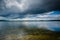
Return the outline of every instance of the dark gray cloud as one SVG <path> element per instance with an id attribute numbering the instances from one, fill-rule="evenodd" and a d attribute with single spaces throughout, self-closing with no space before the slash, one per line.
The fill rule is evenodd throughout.
<path id="1" fill-rule="evenodd" d="M 43 14 L 45 12 L 53 11 L 60 10 L 60 0 L 1 0 L 0 3 L 0 17 L 2 14 L 2 16 L 6 15 L 5 16 L 13 14 L 20 14 L 18 15 L 25 14 Z"/>

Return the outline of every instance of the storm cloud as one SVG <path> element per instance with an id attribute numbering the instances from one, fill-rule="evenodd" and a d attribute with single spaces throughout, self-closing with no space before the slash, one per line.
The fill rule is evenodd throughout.
<path id="1" fill-rule="evenodd" d="M 13 13 L 22 14 L 44 14 L 42 13 L 52 11 L 56 10 L 60 10 L 60 0 L 1 0 L 0 3 L 0 15 L 4 15 L 12 13 L 15 14 Z"/>

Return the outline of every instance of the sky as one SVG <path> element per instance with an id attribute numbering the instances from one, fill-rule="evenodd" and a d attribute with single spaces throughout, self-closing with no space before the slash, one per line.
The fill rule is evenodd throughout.
<path id="1" fill-rule="evenodd" d="M 60 20 L 59 16 L 60 18 L 60 0 L 0 0 L 0 20 L 4 19 L 3 20 L 9 19 L 8 20 L 12 19 L 19 20 L 37 20 L 35 19 L 42 20 L 52 20 L 50 19 L 57 20 L 55 19 Z M 52 27 L 50 28 L 53 28 L 57 30 L 59 27 L 58 28 L 54 27 L 56 28 Z M 50 18 L 47 17 L 52 17 Z M 4 24 L 3 22 L 2 24 Z M 45 18 L 44 19 L 44 17 L 45 17 Z M 0 24 L 1 24 L 1 23 L 0 22 Z"/>
<path id="2" fill-rule="evenodd" d="M 11 19 L 15 18 L 13 19 L 21 18 L 25 18 L 27 16 L 33 15 L 34 18 L 36 15 L 40 15 L 38 16 L 43 15 L 47 15 L 45 16 L 49 15 L 53 15 L 60 14 L 60 0 L 44 0 L 46 1 L 42 0 L 0 0 L 0 17 L 5 18 L 13 18 Z"/>

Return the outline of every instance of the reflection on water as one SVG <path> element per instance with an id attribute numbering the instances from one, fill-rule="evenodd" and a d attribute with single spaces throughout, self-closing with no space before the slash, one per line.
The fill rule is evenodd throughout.
<path id="1" fill-rule="evenodd" d="M 11 29 L 15 28 L 13 29 L 18 28 L 26 28 L 24 27 L 29 28 L 43 28 L 51 30 L 60 31 L 60 21 L 43 21 L 31 22 L 16 22 L 18 21 L 14 22 L 7 22 L 3 21 L 5 22 L 0 22 L 0 30 L 2 30 L 6 28 L 13 28 Z"/>
<path id="2" fill-rule="evenodd" d="M 47 38 L 45 38 L 45 39 L 52 39 L 53 36 L 54 36 L 54 39 L 57 37 L 54 35 L 53 36 L 47 35 L 51 33 L 47 33 L 47 34 L 45 34 L 45 32 L 50 32 L 50 31 L 46 31 L 44 30 L 44 31 L 40 31 L 40 29 L 39 29 L 39 32 L 37 28 L 48 29 L 48 30 L 52 30 L 52 31 L 60 31 L 60 21 L 37 21 L 37 22 L 33 22 L 31 21 L 31 22 L 21 22 L 19 21 L 17 22 L 16 20 L 15 22 L 6 22 L 6 21 L 0 21 L 0 39 L 2 39 L 2 40 L 27 40 L 27 38 L 30 40 L 31 39 L 32 40 L 32 37 L 35 40 L 35 38 L 34 37 L 36 36 L 37 39 L 36 40 L 39 39 L 40 40 L 40 37 L 41 39 L 44 39 L 44 38 L 41 38 L 45 36 L 45 37 L 48 36 Z M 37 34 L 38 33 L 39 35 L 29 35 L 31 32 L 32 34 Z M 53 32 L 51 32 L 52 34 L 55 34 Z M 29 28 L 31 31 L 28 31 Z M 25 28 L 27 28 L 27 30 Z M 34 29 L 35 27 L 36 29 Z M 28 31 L 27 33 L 26 31 Z M 30 32 L 30 33 L 28 33 L 28 32 Z M 44 33 L 44 36 L 43 33 Z M 35 30 L 37 30 L 35 31 Z M 58 37 L 60 37 L 58 36 Z M 33 28 L 33 29 L 32 29 Z M 34 30 L 34 31 L 33 30 Z M 57 34 L 56 34 L 57 35 Z M 45 36 L 46 35 L 46 36 Z M 31 37 L 31 38 L 30 38 Z M 38 37 L 39 37 L 39 38 Z M 49 37 L 49 38 L 48 38 Z"/>

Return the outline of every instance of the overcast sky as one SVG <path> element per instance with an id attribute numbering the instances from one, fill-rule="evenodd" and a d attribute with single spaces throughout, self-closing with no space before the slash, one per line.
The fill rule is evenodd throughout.
<path id="1" fill-rule="evenodd" d="M 52 14 L 51 12 L 53 12 L 53 15 L 55 13 L 56 14 L 60 14 L 60 0 L 0 0 L 0 15 L 1 17 L 12 18 L 23 18 L 27 15 L 28 16 L 29 15 L 33 15 L 35 17 L 38 13 L 40 15 L 44 15 L 48 14 L 49 16 L 50 12 Z"/>

